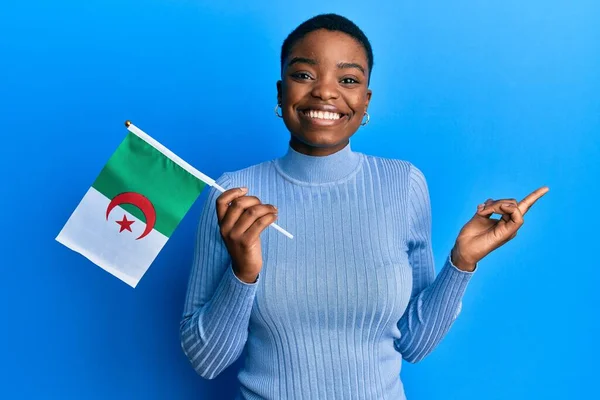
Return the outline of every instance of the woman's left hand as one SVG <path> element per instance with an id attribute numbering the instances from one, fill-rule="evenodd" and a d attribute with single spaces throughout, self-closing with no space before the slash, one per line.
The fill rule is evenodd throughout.
<path id="1" fill-rule="evenodd" d="M 543 186 L 530 194 L 518 203 L 515 199 L 504 199 L 496 200 L 488 199 L 485 203 L 478 205 L 476 215 L 461 229 L 451 253 L 452 263 L 462 270 L 473 271 L 477 263 L 488 254 L 509 241 L 515 237 L 519 228 L 523 225 L 523 217 L 536 201 L 549 191 L 548 186 Z M 495 213 L 501 215 L 500 219 L 489 218 Z"/>

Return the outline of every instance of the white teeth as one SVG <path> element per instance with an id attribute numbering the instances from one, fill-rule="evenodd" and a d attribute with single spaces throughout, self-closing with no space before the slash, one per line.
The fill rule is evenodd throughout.
<path id="1" fill-rule="evenodd" d="M 341 118 L 341 114 L 332 112 L 325 111 L 309 110 L 305 112 L 309 117 L 314 118 L 323 119 L 336 120 L 340 118 Z"/>

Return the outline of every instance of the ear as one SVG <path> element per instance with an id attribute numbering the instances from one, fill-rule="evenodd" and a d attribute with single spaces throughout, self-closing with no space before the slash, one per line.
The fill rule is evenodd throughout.
<path id="1" fill-rule="evenodd" d="M 277 87 L 277 100 L 278 104 L 282 104 L 282 81 L 280 80 L 278 80 L 276 85 Z"/>
<path id="2" fill-rule="evenodd" d="M 371 89 L 368 89 L 366 94 L 365 111 L 367 110 L 369 104 L 371 99 L 372 93 Z"/>

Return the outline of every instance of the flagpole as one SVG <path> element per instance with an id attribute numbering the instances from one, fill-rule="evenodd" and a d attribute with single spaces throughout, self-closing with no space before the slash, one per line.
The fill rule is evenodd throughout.
<path id="1" fill-rule="evenodd" d="M 221 193 L 226 190 L 216 183 L 215 180 L 209 177 L 196 169 L 150 136 L 129 121 L 128 119 L 125 123 L 126 128 L 132 133 L 148 143 L 185 170 L 200 180 L 220 191 Z M 270 226 L 277 230 L 292 240 L 294 236 L 273 222 Z"/>

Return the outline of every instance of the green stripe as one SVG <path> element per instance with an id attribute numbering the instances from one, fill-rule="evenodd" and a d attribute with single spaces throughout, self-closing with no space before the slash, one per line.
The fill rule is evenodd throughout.
<path id="1" fill-rule="evenodd" d="M 156 213 L 156 223 L 154 229 L 166 236 L 170 236 L 204 188 L 206 184 L 189 173 L 135 134 L 129 133 L 111 157 L 92 186 L 101 193 L 110 199 L 123 192 L 136 192 L 145 196 L 153 203 Z M 139 219 L 145 221 L 143 213 L 136 207 L 125 203 L 122 207 Z"/>

